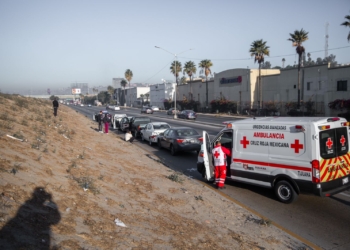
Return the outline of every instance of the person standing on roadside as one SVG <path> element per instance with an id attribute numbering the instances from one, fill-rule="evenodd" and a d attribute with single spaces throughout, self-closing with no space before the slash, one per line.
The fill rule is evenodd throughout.
<path id="1" fill-rule="evenodd" d="M 102 128 L 102 124 L 104 116 L 102 111 L 100 111 L 98 115 L 96 117 L 98 124 L 98 129 L 100 133 L 103 133 Z"/>
<path id="2" fill-rule="evenodd" d="M 54 98 L 53 104 L 54 114 L 55 118 L 57 116 L 57 112 L 59 105 L 58 100 L 57 102 L 57 98 Z"/>
<path id="3" fill-rule="evenodd" d="M 212 151 L 212 153 L 214 165 L 215 183 L 216 183 L 218 189 L 225 189 L 224 184 L 226 177 L 226 155 L 230 157 L 231 157 L 231 153 L 230 150 L 222 146 L 220 141 L 217 141 L 215 146 Z"/>
<path id="4" fill-rule="evenodd" d="M 110 114 L 105 114 L 103 118 L 104 128 L 105 133 L 108 134 L 109 124 L 109 119 L 108 115 Z"/>

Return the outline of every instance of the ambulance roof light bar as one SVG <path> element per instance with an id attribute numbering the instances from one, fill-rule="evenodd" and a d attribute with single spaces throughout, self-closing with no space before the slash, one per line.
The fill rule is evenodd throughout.
<path id="1" fill-rule="evenodd" d="M 334 118 L 329 118 L 328 117 L 327 122 L 329 122 L 339 121 L 341 119 L 338 117 L 332 117 Z"/>

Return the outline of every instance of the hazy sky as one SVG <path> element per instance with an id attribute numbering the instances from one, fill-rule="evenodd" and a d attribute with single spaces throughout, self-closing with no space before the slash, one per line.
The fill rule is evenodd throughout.
<path id="1" fill-rule="evenodd" d="M 350 29 L 340 25 L 350 13 L 350 0 L 301 0 L 287 1 L 281 0 L 249 1 L 227 0 L 130 0 L 126 1 L 112 0 L 59 0 L 54 1 L 38 0 L 0 0 L 0 91 L 15 91 L 21 89 L 41 89 L 67 87 L 74 82 L 87 82 L 89 86 L 110 85 L 113 77 L 123 77 L 126 69 L 132 69 L 134 77 L 131 82 L 144 83 L 159 83 L 163 79 L 174 79 L 169 70 L 173 55 L 154 47 L 159 46 L 173 53 L 179 53 L 190 48 L 195 49 L 179 55 L 178 59 L 182 64 L 192 59 L 196 64 L 203 59 L 209 59 L 213 61 L 212 73 L 234 68 L 258 68 L 249 54 L 250 45 L 254 40 L 263 39 L 270 48 L 270 56 L 264 61 L 270 61 L 273 66 L 281 66 L 282 57 L 286 59 L 285 65 L 293 65 L 297 58 L 295 49 L 287 39 L 294 30 L 302 28 L 309 32 L 309 39 L 303 44 L 314 60 L 318 57 L 324 58 L 325 38 L 325 23 L 328 22 L 329 46 L 328 54 L 334 54 L 338 63 L 350 63 L 350 43 L 346 40 Z"/>

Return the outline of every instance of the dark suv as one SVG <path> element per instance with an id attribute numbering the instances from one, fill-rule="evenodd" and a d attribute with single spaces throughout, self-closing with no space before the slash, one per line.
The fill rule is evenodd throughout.
<path id="1" fill-rule="evenodd" d="M 130 124 L 129 129 L 135 138 L 137 138 L 141 136 L 140 130 L 141 132 L 140 125 L 150 123 L 151 121 L 151 119 L 147 117 L 143 117 L 141 116 L 139 117 L 134 117 L 130 120 Z"/>

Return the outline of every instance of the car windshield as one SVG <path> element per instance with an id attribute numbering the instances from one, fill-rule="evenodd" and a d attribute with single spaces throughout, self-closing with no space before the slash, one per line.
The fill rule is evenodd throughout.
<path id="1" fill-rule="evenodd" d="M 167 124 L 155 124 L 153 125 L 154 129 L 167 129 L 171 127 Z"/>
<path id="2" fill-rule="evenodd" d="M 177 134 L 180 136 L 186 136 L 199 135 L 197 131 L 193 129 L 179 129 L 178 131 L 177 129 Z"/>

